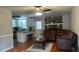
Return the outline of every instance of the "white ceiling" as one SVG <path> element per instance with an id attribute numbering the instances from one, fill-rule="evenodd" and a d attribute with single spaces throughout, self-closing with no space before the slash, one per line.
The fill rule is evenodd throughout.
<path id="1" fill-rule="evenodd" d="M 13 12 L 13 15 L 30 15 L 34 13 L 35 7 L 33 6 L 12 6 L 8 7 L 11 8 Z M 71 11 L 72 7 L 73 6 L 42 6 L 41 9 L 48 8 L 46 9 L 51 9 L 53 11 L 49 12 L 47 12 L 51 14 L 54 13 L 67 13 Z"/>

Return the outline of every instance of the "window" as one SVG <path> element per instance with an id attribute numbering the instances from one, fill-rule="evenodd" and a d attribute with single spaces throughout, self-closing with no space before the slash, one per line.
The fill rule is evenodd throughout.
<path id="1" fill-rule="evenodd" d="M 27 18 L 22 17 L 20 18 L 13 18 L 12 21 L 12 26 L 15 27 L 19 27 L 21 29 L 27 29 L 28 28 L 27 25 Z"/>
<path id="2" fill-rule="evenodd" d="M 36 24 L 36 29 L 41 30 L 42 28 L 42 21 L 37 21 Z"/>
<path id="3" fill-rule="evenodd" d="M 22 28 L 26 29 L 27 27 L 27 20 L 21 19 L 19 21 L 19 27 Z"/>
<path id="4" fill-rule="evenodd" d="M 16 20 L 13 19 L 12 22 L 12 27 L 16 27 Z"/>

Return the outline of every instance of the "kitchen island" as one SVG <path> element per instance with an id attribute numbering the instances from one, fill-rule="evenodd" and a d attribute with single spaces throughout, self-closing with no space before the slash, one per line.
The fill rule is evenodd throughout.
<path id="1" fill-rule="evenodd" d="M 28 41 L 28 35 L 35 33 L 33 32 L 28 32 L 22 31 L 18 31 L 17 34 L 17 41 L 22 43 Z"/>

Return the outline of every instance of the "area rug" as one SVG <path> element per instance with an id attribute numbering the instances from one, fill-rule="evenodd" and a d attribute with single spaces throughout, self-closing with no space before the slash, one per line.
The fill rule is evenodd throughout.
<path id="1" fill-rule="evenodd" d="M 30 46 L 25 52 L 50 52 L 52 48 L 53 44 L 54 43 L 50 43 L 46 44 L 44 51 L 42 48 L 35 48 L 34 45 Z"/>

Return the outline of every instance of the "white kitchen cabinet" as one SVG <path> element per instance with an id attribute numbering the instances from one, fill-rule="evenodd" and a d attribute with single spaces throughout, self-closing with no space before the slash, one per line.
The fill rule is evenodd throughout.
<path id="1" fill-rule="evenodd" d="M 26 33 L 22 32 L 17 32 L 17 41 L 19 42 L 23 42 L 21 43 L 26 42 L 26 36 L 27 38 Z"/>

